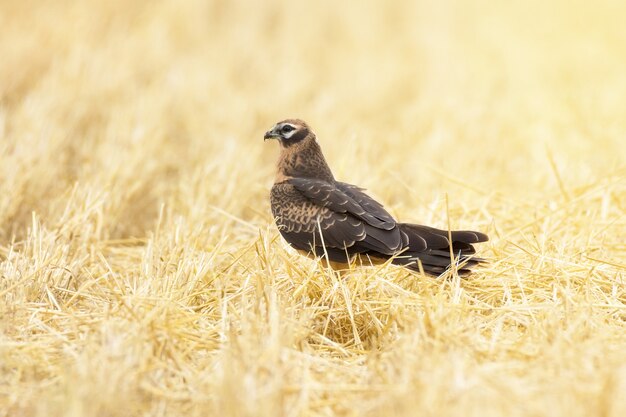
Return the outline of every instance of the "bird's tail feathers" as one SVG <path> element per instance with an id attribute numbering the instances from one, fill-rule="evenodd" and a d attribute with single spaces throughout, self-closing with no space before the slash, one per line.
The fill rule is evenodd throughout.
<path id="1" fill-rule="evenodd" d="M 488 237 L 483 233 L 471 231 L 452 231 L 442 230 L 426 226 L 402 223 L 400 227 L 408 238 L 408 244 L 404 252 L 393 260 L 394 264 L 400 265 L 419 272 L 423 271 L 432 275 L 440 275 L 451 267 L 451 254 L 456 264 L 459 275 L 466 275 L 471 272 L 471 268 L 486 261 L 484 259 L 473 256 L 476 252 L 472 244 L 487 241 Z M 450 250 L 449 235 L 452 239 L 452 254 Z"/>

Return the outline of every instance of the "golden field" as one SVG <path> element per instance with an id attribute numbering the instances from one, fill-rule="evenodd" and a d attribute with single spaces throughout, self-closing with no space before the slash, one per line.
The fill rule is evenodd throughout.
<path id="1" fill-rule="evenodd" d="M 626 53 L 626 5 L 619 1 L 476 1 L 408 2 L 202 1 L 6 1 L 0 5 L 0 416 L 626 416 Z M 279 145 L 263 142 L 263 132 L 288 116 L 309 121 L 338 179 L 365 187 L 402 221 L 487 232 L 492 239 L 478 249 L 490 262 L 468 278 L 420 276 L 390 265 L 356 269 L 341 277 L 286 247 L 271 219 L 268 195 Z"/>

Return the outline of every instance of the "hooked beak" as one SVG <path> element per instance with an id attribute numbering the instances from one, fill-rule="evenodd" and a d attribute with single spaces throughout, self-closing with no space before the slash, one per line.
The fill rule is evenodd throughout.
<path id="1" fill-rule="evenodd" d="M 270 139 L 276 139 L 280 137 L 280 136 L 276 131 L 272 129 L 272 130 L 266 132 L 264 136 L 264 141 Z"/>

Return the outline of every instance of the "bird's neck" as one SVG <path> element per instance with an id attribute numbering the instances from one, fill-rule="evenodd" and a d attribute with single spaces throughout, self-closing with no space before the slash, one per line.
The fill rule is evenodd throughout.
<path id="1" fill-rule="evenodd" d="M 275 182 L 279 183 L 295 177 L 300 177 L 318 179 L 330 182 L 335 182 L 334 177 L 315 138 L 315 136 L 290 146 L 282 148 L 278 163 L 278 169 Z"/>

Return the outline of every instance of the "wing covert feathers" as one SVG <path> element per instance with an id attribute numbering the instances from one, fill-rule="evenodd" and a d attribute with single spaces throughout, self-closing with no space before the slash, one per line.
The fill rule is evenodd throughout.
<path id="1" fill-rule="evenodd" d="M 364 201 L 364 199 L 354 198 L 359 195 L 347 190 L 339 187 L 335 184 L 322 180 L 306 178 L 293 178 L 286 181 L 292 185 L 300 192 L 314 203 L 321 206 L 326 207 L 335 212 L 340 213 L 348 213 L 364 221 L 374 227 L 389 230 L 393 229 L 396 225 L 395 221 L 379 204 L 376 208 L 370 203 L 375 201 L 368 197 L 370 201 Z"/>

